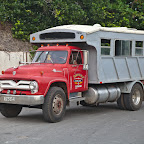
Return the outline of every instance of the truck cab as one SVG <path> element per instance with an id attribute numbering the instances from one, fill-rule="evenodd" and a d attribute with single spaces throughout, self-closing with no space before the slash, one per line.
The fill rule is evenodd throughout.
<path id="1" fill-rule="evenodd" d="M 84 55 L 85 51 L 81 50 L 80 48 L 75 46 L 62 45 L 58 45 L 52 46 L 49 45 L 45 46 L 41 46 L 35 53 L 35 55 L 31 63 L 26 63 L 23 65 L 16 67 L 18 68 L 13 68 L 7 69 L 4 73 L 0 78 L 1 89 L 0 90 L 2 107 L 4 111 L 6 106 L 11 108 L 15 105 L 19 113 L 23 106 L 29 106 L 40 107 L 42 108 L 47 106 L 47 102 L 45 105 L 45 99 L 50 96 L 46 96 L 51 94 L 51 89 L 57 93 L 61 93 L 55 98 L 53 94 L 51 101 L 54 115 L 56 114 L 56 116 L 60 115 L 59 118 L 52 120 L 46 116 L 45 111 L 44 114 L 48 121 L 59 121 L 62 117 L 61 115 L 65 108 L 71 98 L 75 99 L 78 97 L 78 93 L 88 90 L 88 71 L 85 67 L 84 60 Z M 5 111 L 2 115 L 7 115 Z M 47 108 L 44 110 L 47 111 Z"/>
<path id="2" fill-rule="evenodd" d="M 61 82 L 65 83 L 67 91 L 67 97 L 69 100 L 69 94 L 72 93 L 76 92 L 80 92 L 84 91 L 88 89 L 88 73 L 86 69 L 84 69 L 84 59 L 83 52 L 80 48 L 73 46 L 60 46 L 56 45 L 58 46 L 49 46 L 41 47 L 37 50 L 34 58 L 32 62 L 32 63 L 37 65 L 38 67 L 42 64 L 43 66 L 41 70 L 43 74 L 42 75 L 46 80 L 48 83 L 48 89 L 52 84 Z M 47 92 L 47 91 L 43 94 L 45 95 Z"/>

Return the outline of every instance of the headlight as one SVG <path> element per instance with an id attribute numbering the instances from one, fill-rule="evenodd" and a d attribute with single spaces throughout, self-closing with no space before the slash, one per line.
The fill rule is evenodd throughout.
<path id="1" fill-rule="evenodd" d="M 32 83 L 31 81 L 29 86 L 31 90 L 31 93 L 35 93 L 38 92 L 38 83 L 36 81 L 32 81 Z"/>

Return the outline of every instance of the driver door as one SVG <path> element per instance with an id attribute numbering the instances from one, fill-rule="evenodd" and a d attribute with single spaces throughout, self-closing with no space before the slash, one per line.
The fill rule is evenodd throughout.
<path id="1" fill-rule="evenodd" d="M 83 70 L 83 61 L 84 63 L 83 57 L 83 53 L 82 51 L 74 50 L 75 51 L 71 51 L 71 53 L 69 63 L 69 79 L 70 89 L 70 93 L 76 92 L 80 92 L 84 91 L 88 89 L 88 70 Z"/>

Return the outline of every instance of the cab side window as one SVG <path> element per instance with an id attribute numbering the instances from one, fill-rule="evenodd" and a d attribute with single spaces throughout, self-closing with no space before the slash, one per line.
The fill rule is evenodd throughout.
<path id="1" fill-rule="evenodd" d="M 71 54 L 69 62 L 69 64 L 82 64 L 82 62 L 81 53 L 78 51 L 72 51 Z"/>

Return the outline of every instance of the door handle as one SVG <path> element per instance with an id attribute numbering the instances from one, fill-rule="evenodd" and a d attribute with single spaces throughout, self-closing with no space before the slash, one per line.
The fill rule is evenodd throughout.
<path id="1" fill-rule="evenodd" d="M 72 65 L 72 67 L 77 67 L 77 65 Z"/>

